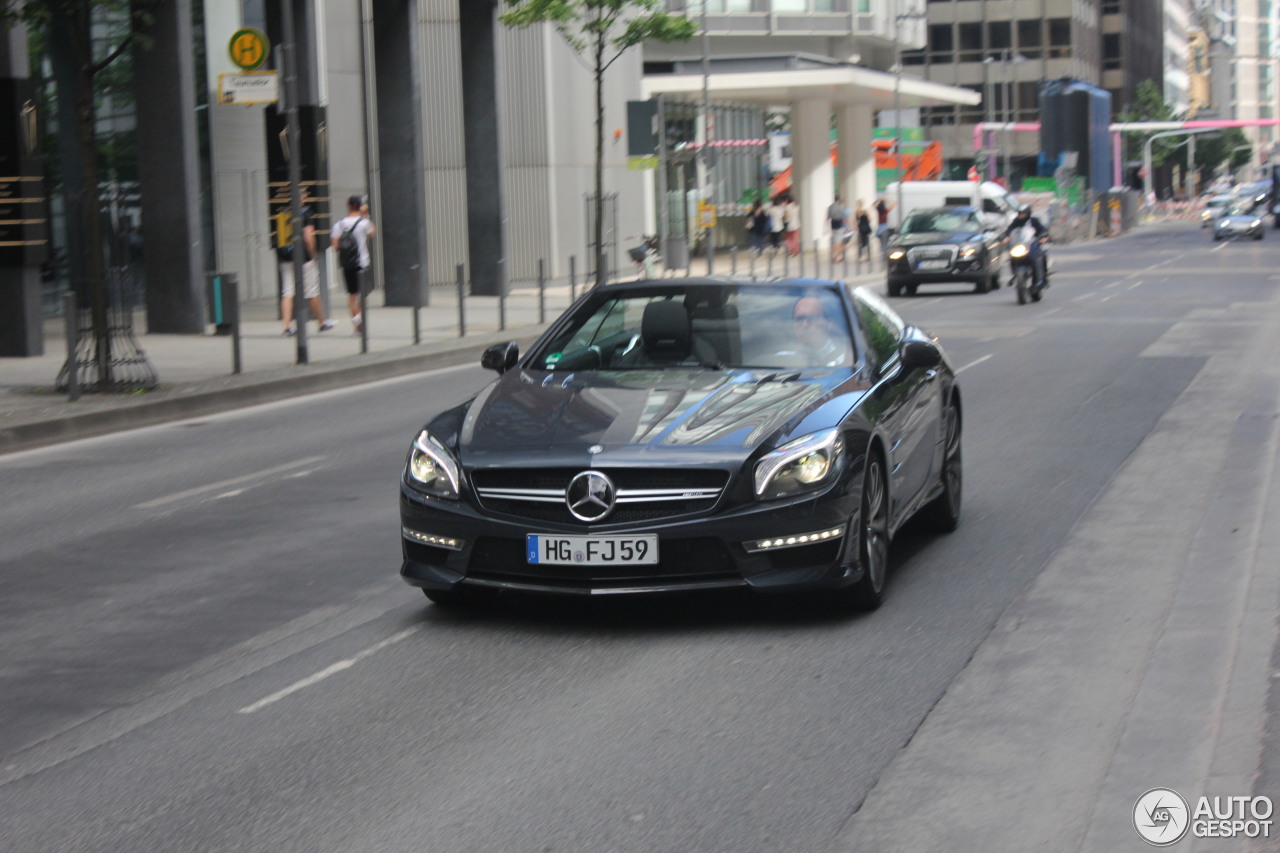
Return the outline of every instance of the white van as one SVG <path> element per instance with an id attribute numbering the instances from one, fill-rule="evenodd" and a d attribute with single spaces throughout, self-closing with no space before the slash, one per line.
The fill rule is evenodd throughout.
<path id="1" fill-rule="evenodd" d="M 917 209 L 956 206 L 971 206 L 980 208 L 984 219 L 992 229 L 1003 230 L 1017 213 L 1017 203 L 1003 186 L 993 182 L 951 181 L 907 181 L 902 184 L 901 209 L 899 209 L 898 182 L 890 183 L 882 195 L 894 207 L 889 213 L 889 226 L 896 229 L 903 215 Z"/>

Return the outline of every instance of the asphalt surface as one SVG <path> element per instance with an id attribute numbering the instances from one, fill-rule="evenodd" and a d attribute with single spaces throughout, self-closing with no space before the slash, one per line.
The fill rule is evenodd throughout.
<path id="1" fill-rule="evenodd" d="M 395 480 L 409 442 L 426 416 L 477 389 L 487 376 L 469 365 L 0 456 L 7 506 L 0 522 L 0 643 L 8 651 L 0 675 L 0 846 L 17 850 L 442 850 L 986 851 L 1147 849 L 1130 822 L 1134 800 L 1150 787 L 1170 786 L 1186 796 L 1275 794 L 1266 708 L 1275 635 L 1276 495 L 1277 310 L 1272 243 L 1213 246 L 1200 231 L 1178 222 L 1105 243 L 1059 249 L 1055 283 L 1043 303 L 1019 308 L 1006 288 L 984 296 L 944 294 L 936 287 L 895 303 L 906 318 L 938 333 L 960 373 L 966 408 L 964 521 L 943 538 L 909 531 L 895 543 L 886 605 L 870 616 L 815 616 L 804 601 L 714 596 L 586 603 L 513 596 L 485 614 L 459 615 L 436 609 L 399 581 Z M 1186 839 L 1174 849 L 1241 850 L 1241 841 Z"/>

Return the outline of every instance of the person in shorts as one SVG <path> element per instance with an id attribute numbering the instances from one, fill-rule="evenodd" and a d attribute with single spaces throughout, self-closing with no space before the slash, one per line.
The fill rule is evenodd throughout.
<path id="1" fill-rule="evenodd" d="M 307 255 L 303 265 L 303 296 L 307 300 L 312 316 L 317 320 L 321 333 L 335 327 L 334 322 L 325 316 L 320 298 L 320 279 L 318 261 L 316 255 L 316 235 L 311 210 L 304 204 L 309 200 L 304 192 L 302 214 L 304 247 Z M 294 315 L 294 303 L 296 292 L 293 256 L 293 244 L 276 248 L 281 292 L 281 314 L 284 335 L 293 337 L 297 332 Z"/>
<path id="2" fill-rule="evenodd" d="M 370 265 L 370 258 L 368 241 L 376 235 L 376 229 L 368 215 L 368 209 L 361 195 L 351 195 L 347 201 L 347 216 L 335 223 L 331 231 L 331 245 L 335 254 L 339 254 L 340 237 L 349 232 L 355 238 L 358 248 L 358 260 L 355 266 L 350 267 L 339 264 L 342 270 L 347 293 L 349 310 L 355 332 L 359 332 L 363 323 L 359 299 L 362 275 L 366 273 Z"/>

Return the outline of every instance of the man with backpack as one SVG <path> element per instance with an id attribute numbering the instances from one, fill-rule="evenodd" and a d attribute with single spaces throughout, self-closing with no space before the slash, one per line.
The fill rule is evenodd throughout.
<path id="1" fill-rule="evenodd" d="M 351 195 L 347 201 L 348 215 L 333 225 L 331 232 L 331 245 L 337 256 L 338 264 L 342 271 L 348 296 L 349 310 L 355 332 L 359 333 L 364 322 L 360 309 L 361 276 L 370 266 L 368 240 L 376 235 L 376 228 L 362 208 L 364 203 L 360 195 Z"/>

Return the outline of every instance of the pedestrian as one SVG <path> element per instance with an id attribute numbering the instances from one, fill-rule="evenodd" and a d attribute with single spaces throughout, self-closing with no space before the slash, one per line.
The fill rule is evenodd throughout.
<path id="1" fill-rule="evenodd" d="M 793 257 L 798 256 L 800 251 L 800 214 L 798 205 L 789 193 L 785 197 L 783 212 L 784 224 L 784 238 L 789 254 Z"/>
<path id="2" fill-rule="evenodd" d="M 859 262 L 863 260 L 871 261 L 869 241 L 873 231 L 868 210 L 865 206 L 863 200 L 858 199 L 855 215 L 855 220 L 858 239 L 857 258 Z"/>
<path id="3" fill-rule="evenodd" d="M 757 256 L 763 252 L 766 238 L 769 230 L 769 218 L 760 199 L 757 198 L 753 203 L 746 217 L 746 227 L 750 237 L 752 250 Z"/>
<path id="4" fill-rule="evenodd" d="M 292 238 L 292 216 L 290 210 L 284 210 L 276 215 L 277 229 L 277 255 L 281 297 L 280 308 L 284 336 L 292 336 L 297 334 L 294 312 L 295 288 L 294 242 Z M 331 330 L 335 325 L 333 321 L 326 318 L 320 298 L 320 279 L 317 252 L 316 236 L 312 212 L 307 202 L 311 200 L 304 189 L 301 212 L 303 244 L 306 255 L 303 265 L 303 296 L 310 308 L 311 315 L 318 323 L 320 332 Z"/>
<path id="5" fill-rule="evenodd" d="M 348 215 L 335 223 L 331 231 L 331 246 L 338 256 L 348 297 L 348 304 L 354 332 L 360 332 L 363 322 L 360 306 L 361 279 L 371 265 L 368 241 L 376 236 L 376 228 L 367 214 L 368 209 L 361 195 L 351 195 L 347 201 Z M 344 237 L 353 238 L 355 245 L 354 249 L 342 246 Z"/>
<path id="6" fill-rule="evenodd" d="M 785 206 L 785 200 L 782 194 L 773 199 L 768 211 L 769 223 L 769 240 L 771 251 L 776 252 L 781 247 L 785 224 L 784 220 Z"/>
<path id="7" fill-rule="evenodd" d="M 837 193 L 827 212 L 831 233 L 831 255 L 833 264 L 843 262 L 845 249 L 848 240 L 849 212 L 842 202 L 841 198 Z"/>
<path id="8" fill-rule="evenodd" d="M 893 204 L 888 202 L 884 196 L 879 196 L 874 205 L 878 220 L 876 233 L 882 255 L 886 254 L 889 235 L 889 212 L 894 208 Z"/>

